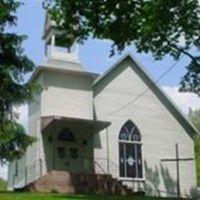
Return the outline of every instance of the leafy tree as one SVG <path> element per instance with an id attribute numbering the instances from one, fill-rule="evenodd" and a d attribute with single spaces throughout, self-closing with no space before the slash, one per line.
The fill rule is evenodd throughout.
<path id="1" fill-rule="evenodd" d="M 147 53 L 151 52 L 156 59 L 162 59 L 166 54 L 170 54 L 175 59 L 179 59 L 182 54 L 186 55 L 191 59 L 191 63 L 187 67 L 187 72 L 181 81 L 181 90 L 194 92 L 200 95 L 200 10 L 200 6 L 198 0 L 128 0 L 47 0 L 43 0 L 44 7 L 47 9 L 53 20 L 55 20 L 62 33 L 62 43 L 68 46 L 75 40 L 82 42 L 91 36 L 100 39 L 109 39 L 113 41 L 113 44 L 111 50 L 111 55 L 115 54 L 116 51 L 122 51 L 125 47 L 134 43 L 138 51 Z M 191 48 L 196 48 L 197 52 L 193 54 L 190 53 Z"/>
<path id="2" fill-rule="evenodd" d="M 192 122 L 199 132 L 200 134 L 200 109 L 192 111 L 194 110 L 190 109 L 189 112 L 189 118 Z"/>
<path id="3" fill-rule="evenodd" d="M 1 178 L 0 179 L 0 192 L 3 191 L 7 190 L 6 189 L 7 182 Z"/>
<path id="4" fill-rule="evenodd" d="M 197 137 L 195 141 L 195 147 L 196 161 L 197 177 L 197 181 L 199 186 L 200 184 L 200 137 Z M 190 110 L 189 113 L 189 118 L 194 125 L 197 129 L 199 132 L 200 134 L 200 109 L 194 111 L 192 110 Z"/>
<path id="5" fill-rule="evenodd" d="M 17 121 L 17 115 L 14 111 L 14 106 L 20 105 L 33 98 L 34 93 L 38 90 L 38 86 L 32 83 L 26 83 L 24 80 L 24 75 L 30 72 L 34 69 L 34 64 L 28 58 L 24 53 L 24 49 L 22 47 L 22 42 L 26 37 L 22 35 L 21 36 L 11 32 L 11 28 L 16 25 L 17 18 L 15 16 L 17 8 L 21 5 L 18 1 L 12 0 L 0 0 L 0 164 L 19 158 L 24 154 L 28 146 L 32 144 L 36 140 L 30 136 L 26 135 L 25 129 Z"/>

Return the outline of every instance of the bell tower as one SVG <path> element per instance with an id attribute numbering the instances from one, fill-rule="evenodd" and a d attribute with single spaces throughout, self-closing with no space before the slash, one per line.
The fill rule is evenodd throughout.
<path id="1" fill-rule="evenodd" d="M 73 70 L 78 70 L 80 71 L 85 70 L 81 67 L 78 53 L 79 55 L 79 47 L 77 43 L 75 42 L 69 47 L 64 46 L 61 38 L 61 34 L 60 30 L 58 30 L 56 23 L 51 18 L 49 14 L 46 14 L 43 36 L 42 38 L 45 42 L 45 51 L 46 59 L 45 66 L 56 68 L 59 68 Z"/>

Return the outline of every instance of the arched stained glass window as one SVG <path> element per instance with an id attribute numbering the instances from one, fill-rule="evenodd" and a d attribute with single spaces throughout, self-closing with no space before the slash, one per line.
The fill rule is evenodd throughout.
<path id="1" fill-rule="evenodd" d="M 120 131 L 119 138 L 119 140 L 137 141 L 141 141 L 141 138 L 140 133 L 138 129 L 135 125 L 131 120 L 128 120 L 123 126 Z"/>
<path id="2" fill-rule="evenodd" d="M 119 134 L 119 159 L 120 173 L 120 177 L 142 178 L 143 174 L 142 173 L 142 150 L 141 135 L 139 130 L 135 124 L 130 120 L 128 120 L 122 127 Z"/>
<path id="3" fill-rule="evenodd" d="M 73 134 L 70 129 L 66 127 L 67 128 L 62 129 L 58 135 L 58 140 L 63 141 L 70 141 L 74 142 L 75 140 L 75 138 Z"/>

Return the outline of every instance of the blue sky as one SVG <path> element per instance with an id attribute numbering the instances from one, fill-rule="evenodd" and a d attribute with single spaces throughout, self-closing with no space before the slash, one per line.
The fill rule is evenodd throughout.
<path id="1" fill-rule="evenodd" d="M 84 44 L 80 46 L 80 58 L 81 62 L 86 69 L 94 72 L 101 73 L 105 71 L 111 65 L 124 54 L 130 51 L 137 59 L 152 75 L 156 80 L 168 68 L 176 62 L 170 56 L 166 56 L 162 61 L 155 61 L 151 55 L 137 53 L 133 46 L 126 48 L 121 55 L 118 54 L 111 58 L 109 58 L 109 55 L 112 43 L 108 41 L 102 40 L 104 41 L 89 39 Z M 18 24 L 16 29 L 18 33 L 27 35 L 28 39 L 24 42 L 24 46 L 26 53 L 37 65 L 42 63 L 44 59 L 44 44 L 41 38 L 43 30 L 45 14 L 45 11 L 42 9 L 41 0 L 23 0 L 25 5 L 20 8 L 18 12 Z M 188 63 L 188 59 L 184 57 L 174 68 L 171 72 L 160 81 L 161 85 L 175 86 L 179 84 L 180 78 L 184 75 L 185 71 L 185 67 Z"/>

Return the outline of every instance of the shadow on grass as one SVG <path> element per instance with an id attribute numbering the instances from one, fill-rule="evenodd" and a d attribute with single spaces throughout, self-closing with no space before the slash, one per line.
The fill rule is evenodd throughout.
<path id="1" fill-rule="evenodd" d="M 6 191 L 0 191 L 0 194 L 16 194 L 18 192 Z"/>
<path id="2" fill-rule="evenodd" d="M 122 196 L 108 195 L 104 195 L 98 194 L 100 195 L 52 195 L 51 197 L 62 200 L 63 199 L 68 200 L 72 199 L 71 200 L 103 200 L 134 200 L 132 199 L 137 200 L 177 200 L 177 198 L 168 198 L 154 197 L 140 196 L 136 195 Z M 183 199 L 186 200 L 188 199 Z"/>
<path id="3" fill-rule="evenodd" d="M 84 195 L 52 195 L 52 197 L 55 197 L 57 199 L 89 199 L 87 200 L 92 199 L 94 199 L 94 196 L 90 195 L 92 196 L 88 195 L 90 196 L 86 195 L 88 196 Z"/>
<path id="4" fill-rule="evenodd" d="M 24 198 L 29 199 L 47 200 L 45 199 L 54 200 L 178 200 L 175 198 L 167 198 L 155 197 L 151 197 L 136 195 L 121 196 L 113 195 L 95 194 L 83 195 L 85 194 L 70 194 L 72 195 L 66 194 L 55 194 L 39 193 L 35 193 L 19 192 L 15 192 L 1 191 L 0 193 L 0 197 L 2 193 L 2 195 L 7 195 L 7 198 L 5 199 L 14 199 L 13 195 L 24 195 Z M 32 198 L 29 198 L 29 194 L 30 196 Z M 1 196 L 0 198 L 1 200 Z M 185 200 L 187 200 L 186 198 Z"/>
<path id="5" fill-rule="evenodd" d="M 118 196 L 117 198 L 117 196 L 101 195 L 94 195 L 90 194 L 92 195 L 54 195 L 52 196 L 56 198 L 54 199 L 66 199 L 64 200 L 68 199 L 66 200 L 70 199 L 77 200 L 75 199 L 80 200 L 78 199 L 87 200 L 100 200 L 105 199 L 103 200 L 110 199 L 112 196 L 112 199 L 122 199 Z"/>
<path id="6" fill-rule="evenodd" d="M 87 200 L 103 200 L 101 199 L 105 200 L 110 199 L 114 200 L 127 199 L 125 200 L 130 199 L 141 199 L 141 200 L 145 197 L 144 196 L 138 197 L 140 196 L 131 195 L 133 196 L 123 196 L 107 195 L 96 194 L 96 195 L 90 194 L 92 195 L 54 195 L 52 196 L 56 198 L 57 199 L 62 199 L 69 200 L 67 199 L 71 200 L 69 199 L 77 200 L 75 199 L 80 200 L 78 199 Z"/>

